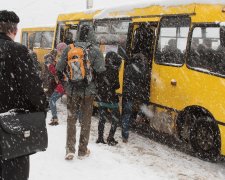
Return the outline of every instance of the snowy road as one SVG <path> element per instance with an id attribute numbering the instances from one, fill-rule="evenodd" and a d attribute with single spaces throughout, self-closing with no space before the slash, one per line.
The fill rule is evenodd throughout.
<path id="1" fill-rule="evenodd" d="M 30 180 L 70 180 L 74 179 L 81 180 L 131 180 L 164 179 L 168 179 L 187 180 L 191 179 L 196 180 L 225 180 L 225 162 L 213 163 L 205 162 L 196 158 L 175 150 L 165 145 L 160 144 L 154 141 L 134 133 L 130 134 L 129 144 L 122 143 L 120 132 L 122 131 L 119 127 L 115 137 L 120 143 L 115 147 L 111 147 L 107 145 L 100 145 L 95 143 L 97 134 L 97 119 L 93 117 L 92 122 L 91 134 L 89 146 L 91 153 L 88 158 L 81 160 L 76 158 L 72 161 L 64 161 L 65 151 L 66 129 L 66 110 L 63 104 L 60 104 L 58 111 L 59 111 L 60 125 L 52 127 L 48 125 L 49 142 L 49 146 L 46 152 L 36 154 L 31 156 L 31 165 Z M 109 124 L 107 124 L 106 134 L 108 132 Z M 48 122 L 50 118 L 50 114 L 48 114 Z M 78 125 L 78 132 L 80 129 Z"/>

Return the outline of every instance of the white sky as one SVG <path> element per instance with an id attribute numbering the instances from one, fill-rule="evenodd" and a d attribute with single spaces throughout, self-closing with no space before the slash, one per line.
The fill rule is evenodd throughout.
<path id="1" fill-rule="evenodd" d="M 0 0 L 0 10 L 12 10 L 16 12 L 20 17 L 19 30 L 22 28 L 27 27 L 50 26 L 55 26 L 58 14 L 79 11 L 86 9 L 86 0 Z M 160 3 L 161 5 L 185 3 L 196 2 L 205 2 L 210 3 L 215 2 L 224 3 L 225 5 L 225 0 L 93 0 L 94 4 L 93 8 L 113 7 L 114 6 L 123 5 L 129 3 L 142 3 L 140 2 L 149 3 Z M 19 41 L 20 37 L 19 32 L 17 36 L 15 41 Z M 121 8 L 125 8 L 128 6 L 124 6 Z"/>
<path id="2" fill-rule="evenodd" d="M 16 12 L 20 18 L 19 29 L 26 27 L 48 26 L 55 25 L 58 14 L 62 13 L 66 13 L 73 12 L 86 9 L 86 0 L 7 0 L 0 0 L 0 10 L 11 10 Z M 109 7 L 121 4 L 121 5 L 130 2 L 140 2 L 140 0 L 93 0 L 94 2 L 94 8 Z M 20 37 L 19 32 L 16 38 L 16 41 L 19 41 Z"/>

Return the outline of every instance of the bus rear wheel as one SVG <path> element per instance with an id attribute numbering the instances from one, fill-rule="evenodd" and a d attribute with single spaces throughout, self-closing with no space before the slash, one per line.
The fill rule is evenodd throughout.
<path id="1" fill-rule="evenodd" d="M 202 159 L 212 161 L 216 161 L 220 153 L 220 138 L 219 131 L 218 127 L 211 117 L 206 117 L 199 117 L 193 124 L 191 128 L 190 135 L 190 140 L 192 147 L 196 153 L 197 156 Z"/>

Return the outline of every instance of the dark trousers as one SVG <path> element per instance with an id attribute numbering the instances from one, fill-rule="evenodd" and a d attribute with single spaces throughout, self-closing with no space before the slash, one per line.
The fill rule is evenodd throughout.
<path id="1" fill-rule="evenodd" d="M 147 106 L 147 104 L 137 100 L 136 101 L 132 100 L 125 100 L 127 101 L 123 101 L 122 108 L 122 136 L 124 139 L 128 139 L 129 137 L 129 129 L 132 124 L 135 120 L 137 116 L 138 112 L 139 112 L 143 111 L 141 109 L 142 106 Z"/>
<path id="2" fill-rule="evenodd" d="M 119 107 L 110 109 L 105 107 L 99 107 L 99 111 L 100 117 L 98 127 L 98 134 L 99 138 L 103 138 L 104 134 L 104 129 L 106 120 L 112 121 L 111 122 L 111 127 L 108 138 L 113 138 L 117 128 L 119 122 L 120 116 Z"/>
<path id="3" fill-rule="evenodd" d="M 24 157 L 20 157 L 9 160 L 1 160 L 0 163 L 0 168 L 1 172 L 0 176 L 0 180 L 28 180 L 29 176 L 29 156 L 22 156 Z"/>

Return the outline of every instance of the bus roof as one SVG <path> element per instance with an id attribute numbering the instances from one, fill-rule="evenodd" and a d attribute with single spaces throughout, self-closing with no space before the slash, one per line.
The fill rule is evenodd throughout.
<path id="1" fill-rule="evenodd" d="M 54 31 L 55 29 L 55 27 L 53 26 L 49 27 L 34 27 L 26 28 L 22 28 L 21 31 L 26 31 L 33 32 L 36 31 L 34 32 L 39 31 Z"/>
<path id="2" fill-rule="evenodd" d="M 59 15 L 57 21 L 79 21 L 85 19 L 85 20 L 89 20 L 93 19 L 93 18 L 96 14 L 100 13 L 101 10 L 97 9 L 92 9 L 88 10 L 82 11 L 72 13 L 62 14 Z"/>
<path id="3" fill-rule="evenodd" d="M 147 2 L 131 3 L 124 5 L 107 8 L 101 10 L 99 9 L 91 9 L 74 13 L 60 14 L 57 21 L 70 21 L 91 20 L 93 19 L 98 20 L 102 19 L 123 18 L 143 18 L 156 17 L 160 17 L 164 15 L 196 15 L 194 19 L 195 22 L 204 22 L 204 18 L 207 17 L 207 22 L 225 21 L 225 0 L 170 0 L 172 1 L 164 0 L 148 0 Z M 223 7 L 224 11 L 222 12 Z"/>
<path id="4" fill-rule="evenodd" d="M 105 9 L 101 11 L 94 16 L 94 19 L 101 19 L 122 18 L 142 17 L 155 16 L 169 15 L 186 14 L 195 14 L 196 12 L 201 13 L 199 12 L 204 13 L 204 19 L 206 13 L 215 18 L 211 20 L 217 20 L 217 18 L 212 14 L 215 14 L 215 10 L 219 9 L 220 13 L 219 12 L 218 16 L 221 16 L 222 10 L 225 6 L 225 0 L 184 0 L 175 0 L 171 1 L 165 0 L 149 0 L 148 2 L 142 3 L 136 3 L 108 8 Z M 223 18 L 224 20 L 224 15 Z"/>

